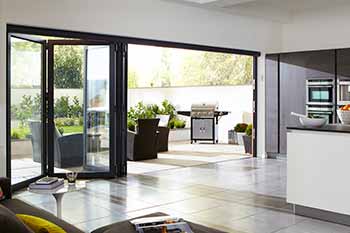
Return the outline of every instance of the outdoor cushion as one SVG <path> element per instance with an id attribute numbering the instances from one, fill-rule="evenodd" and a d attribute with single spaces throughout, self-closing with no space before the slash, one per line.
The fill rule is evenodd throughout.
<path id="1" fill-rule="evenodd" d="M 0 232 L 7 233 L 33 233 L 20 219 L 16 217 L 16 215 L 7 208 L 4 206 L 0 204 Z"/>
<path id="2" fill-rule="evenodd" d="M 30 229 L 34 231 L 34 233 L 67 233 L 62 228 L 51 222 L 41 218 L 29 215 L 17 214 L 16 216 L 22 220 Z"/>

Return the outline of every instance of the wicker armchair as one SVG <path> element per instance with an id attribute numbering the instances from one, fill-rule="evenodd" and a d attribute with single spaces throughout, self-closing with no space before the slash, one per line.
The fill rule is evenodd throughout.
<path id="1" fill-rule="evenodd" d="M 134 161 L 144 160 L 149 159 L 157 159 L 158 141 L 158 135 L 159 133 L 157 129 L 158 127 L 159 119 L 138 119 L 137 133 L 128 130 L 128 135 L 127 142 L 128 146 L 127 151 L 128 159 Z"/>
<path id="2" fill-rule="evenodd" d="M 79 134 L 64 135 L 63 137 L 60 133 L 55 126 L 54 139 L 54 161 L 55 167 L 60 168 L 78 167 L 83 165 L 83 158 L 84 154 L 83 149 L 84 149 L 83 138 L 83 134 L 79 133 Z M 42 142 L 41 123 L 40 121 L 30 121 L 29 124 L 32 133 L 31 137 L 33 154 L 33 160 L 36 162 L 41 162 L 41 146 Z"/>

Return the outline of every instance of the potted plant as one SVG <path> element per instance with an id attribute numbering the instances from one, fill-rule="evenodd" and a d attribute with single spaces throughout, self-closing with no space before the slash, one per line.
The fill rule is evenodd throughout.
<path id="1" fill-rule="evenodd" d="M 234 128 L 234 135 L 233 133 L 234 138 L 233 140 L 234 144 L 244 145 L 243 144 L 243 135 L 245 135 L 245 131 L 246 131 L 248 125 L 245 123 L 238 123 Z"/>
<path id="2" fill-rule="evenodd" d="M 249 154 L 252 154 L 252 131 L 253 125 L 251 124 L 249 124 L 246 129 L 245 134 L 244 136 L 243 134 L 243 140 L 244 144 L 245 152 Z"/>

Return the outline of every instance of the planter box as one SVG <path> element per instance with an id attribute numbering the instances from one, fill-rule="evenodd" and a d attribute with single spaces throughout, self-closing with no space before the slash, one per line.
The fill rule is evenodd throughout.
<path id="1" fill-rule="evenodd" d="M 235 132 L 236 140 L 237 144 L 240 145 L 244 145 L 243 136 L 247 135 L 244 133 L 246 132 Z"/>
<path id="2" fill-rule="evenodd" d="M 231 144 L 238 144 L 237 139 L 236 132 L 233 130 L 229 130 L 228 133 L 228 143 Z"/>
<path id="3" fill-rule="evenodd" d="M 245 148 L 245 152 L 249 154 L 252 154 L 252 138 L 251 136 L 243 135 L 244 146 Z"/>
<path id="4" fill-rule="evenodd" d="M 181 129 L 171 129 L 169 135 L 169 142 L 179 141 L 183 141 L 190 140 L 190 128 L 185 128 Z"/>
<path id="5" fill-rule="evenodd" d="M 11 153 L 13 157 L 14 158 L 26 156 L 28 157 L 32 157 L 32 144 L 30 139 L 12 139 L 11 142 Z"/>
<path id="6" fill-rule="evenodd" d="M 243 133 L 234 131 L 235 130 L 229 130 L 228 133 L 228 143 L 231 144 L 242 145 L 244 144 L 243 140 L 243 136 L 245 135 L 244 131 Z"/>

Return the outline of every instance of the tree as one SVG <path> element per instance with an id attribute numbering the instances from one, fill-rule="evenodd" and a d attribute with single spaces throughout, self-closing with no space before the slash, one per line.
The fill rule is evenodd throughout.
<path id="1" fill-rule="evenodd" d="M 228 54 L 220 53 L 207 52 L 203 53 L 197 53 L 189 54 L 185 59 L 183 67 L 181 83 L 184 85 L 246 85 L 251 83 L 252 77 L 252 69 L 253 61 L 252 57 L 246 56 Z"/>
<path id="2" fill-rule="evenodd" d="M 129 67 L 128 72 L 128 88 L 137 88 L 138 86 L 138 77 L 137 72 Z"/>
<path id="3" fill-rule="evenodd" d="M 204 85 L 201 83 L 205 83 L 200 79 L 203 77 L 201 67 L 202 60 L 203 58 L 203 54 L 201 53 L 196 52 L 194 53 L 187 53 L 185 57 L 184 57 L 181 74 L 181 78 L 176 85 L 179 86 L 187 86 L 200 85 Z"/>
<path id="4" fill-rule="evenodd" d="M 54 52 L 54 82 L 55 88 L 83 88 L 83 75 L 82 71 L 83 67 L 83 48 L 80 46 L 69 46 L 65 45 L 63 46 L 56 46 Z"/>
<path id="5" fill-rule="evenodd" d="M 154 76 L 152 83 L 156 83 L 159 84 L 155 86 L 166 87 L 167 87 L 171 86 L 171 82 L 173 78 L 173 75 L 171 69 L 171 60 L 170 62 L 171 57 L 171 53 L 169 49 L 162 49 L 161 60 L 160 66 Z"/>

